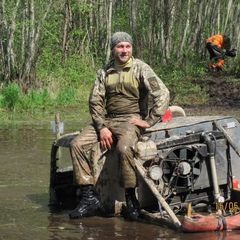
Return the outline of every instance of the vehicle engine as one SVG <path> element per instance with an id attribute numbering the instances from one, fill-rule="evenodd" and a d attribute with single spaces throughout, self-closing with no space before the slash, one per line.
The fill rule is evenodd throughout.
<path id="1" fill-rule="evenodd" d="M 198 132 L 188 131 L 182 136 L 172 137 L 163 139 L 160 141 L 152 140 L 146 136 L 138 143 L 136 148 L 137 157 L 146 172 L 146 177 L 152 180 L 154 185 L 169 205 L 176 210 L 180 210 L 186 207 L 188 202 L 190 202 L 194 205 L 211 205 L 215 202 L 213 187 L 212 171 L 209 157 L 212 156 L 215 163 L 215 168 L 217 179 L 215 179 L 219 186 L 220 194 L 226 199 L 230 199 L 231 175 L 231 168 L 229 158 L 227 142 L 222 132 L 218 131 Z"/>

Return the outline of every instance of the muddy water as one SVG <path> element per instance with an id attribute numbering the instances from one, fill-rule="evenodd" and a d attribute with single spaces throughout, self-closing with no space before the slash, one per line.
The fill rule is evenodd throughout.
<path id="1" fill-rule="evenodd" d="M 55 138 L 50 121 L 36 124 L 34 123 L 22 123 L 3 125 L 0 126 L 0 240 L 11 240 L 21 239 L 42 240 L 48 239 L 55 240 L 61 239 L 72 240 L 82 239 L 80 240 L 110 240 L 115 239 L 128 240 L 181 240 L 210 239 L 214 240 L 233 239 L 239 239 L 240 235 L 240 231 L 220 233 L 185 234 L 172 231 L 158 226 L 134 222 L 128 222 L 119 217 L 113 218 L 106 218 L 94 217 L 75 220 L 69 220 L 66 210 L 57 213 L 51 212 L 48 206 L 49 197 L 48 193 L 50 149 L 51 145 Z M 65 133 L 77 130 L 76 123 L 69 123 L 65 128 Z"/>

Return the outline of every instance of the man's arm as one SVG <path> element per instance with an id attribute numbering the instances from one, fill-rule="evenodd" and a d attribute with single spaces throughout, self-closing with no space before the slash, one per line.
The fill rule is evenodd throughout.
<path id="1" fill-rule="evenodd" d="M 90 95 L 89 98 L 89 111 L 91 115 L 93 123 L 97 131 L 100 132 L 101 129 L 105 127 L 104 104 L 105 106 L 105 92 L 106 92 L 104 84 L 102 80 L 103 78 L 103 71 L 101 70 L 99 70 Z"/>
<path id="2" fill-rule="evenodd" d="M 158 122 L 160 118 L 164 115 L 166 111 L 169 106 L 170 95 L 169 91 L 163 82 L 156 76 L 152 77 L 150 77 L 146 82 L 147 85 L 149 82 L 150 88 L 149 94 L 152 96 L 152 106 L 149 112 L 149 116 L 146 119 L 150 126 L 152 126 L 157 122 Z"/>
<path id="3" fill-rule="evenodd" d="M 134 72 L 138 80 L 143 83 L 145 87 L 147 92 L 151 95 L 152 103 L 152 105 L 150 109 L 145 109 L 148 111 L 148 115 L 145 119 L 148 124 L 150 127 L 157 123 L 165 113 L 168 107 L 169 107 L 170 95 L 169 91 L 165 85 L 162 81 L 156 74 L 150 66 L 144 62 L 138 59 L 134 59 Z M 145 123 L 140 123 L 146 126 Z M 147 103 L 146 106 L 148 105 Z"/>
<path id="4" fill-rule="evenodd" d="M 113 137 L 112 133 L 105 125 L 105 114 L 104 110 L 105 104 L 105 94 L 106 92 L 104 83 L 102 79 L 104 78 L 103 74 L 105 74 L 103 70 L 99 70 L 93 87 L 89 98 L 89 110 L 92 117 L 92 120 L 94 125 L 96 129 L 99 134 L 101 147 L 106 150 L 107 149 L 111 149 L 111 148 L 113 141 Z"/>
<path id="5" fill-rule="evenodd" d="M 143 128 L 150 128 L 151 127 L 147 121 L 145 120 L 143 120 L 135 118 L 132 118 L 128 121 L 132 124 Z"/>
<path id="6" fill-rule="evenodd" d="M 225 51 L 229 51 L 231 48 L 231 42 L 229 37 L 225 35 L 223 36 L 224 38 L 224 46 L 223 47 L 227 50 Z"/>

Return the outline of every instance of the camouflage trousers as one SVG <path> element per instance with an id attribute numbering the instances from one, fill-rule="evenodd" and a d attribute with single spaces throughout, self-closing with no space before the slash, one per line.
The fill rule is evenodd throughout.
<path id="1" fill-rule="evenodd" d="M 128 119 L 114 118 L 106 119 L 105 124 L 108 129 L 113 133 L 114 139 L 114 151 L 116 151 L 118 158 L 118 162 L 115 163 L 118 164 L 119 180 L 120 187 L 125 188 L 133 188 L 137 186 L 137 177 L 135 169 L 134 156 L 133 147 L 137 142 L 139 138 L 141 133 L 139 128 L 129 123 Z M 99 137 L 93 125 L 88 125 L 82 130 L 78 136 L 71 141 L 70 146 L 70 153 L 72 158 L 74 175 L 76 185 L 82 185 L 95 184 L 93 173 L 94 166 L 91 165 L 96 161 L 92 158 L 99 158 L 107 152 L 100 148 Z M 92 154 L 96 152 L 99 154 Z"/>

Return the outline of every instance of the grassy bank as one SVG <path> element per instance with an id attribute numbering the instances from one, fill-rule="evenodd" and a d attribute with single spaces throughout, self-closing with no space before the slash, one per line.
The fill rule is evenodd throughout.
<path id="1" fill-rule="evenodd" d="M 54 74 L 46 76 L 41 81 L 41 87 L 32 89 L 27 93 L 23 93 L 21 89 L 17 83 L 13 83 L 8 85 L 4 85 L 0 91 L 0 121 L 3 123 L 17 121 L 49 121 L 53 120 L 56 112 L 61 113 L 61 117 L 63 121 L 83 121 L 82 117 L 90 121 L 88 110 L 88 97 L 95 77 L 96 71 L 86 71 L 84 75 L 75 75 L 72 73 L 65 74 L 64 78 L 59 74 Z M 172 68 L 168 66 L 154 69 L 158 76 L 162 79 L 169 89 L 171 94 L 171 105 L 190 106 L 207 106 L 211 98 L 212 92 L 211 93 L 212 80 L 216 82 L 221 81 L 233 81 L 238 82 L 239 76 L 226 66 L 226 70 L 222 73 L 211 73 L 207 71 L 203 63 L 202 66 L 193 64 L 187 69 L 176 68 L 172 72 Z M 232 93 L 230 91 L 230 98 Z"/>

